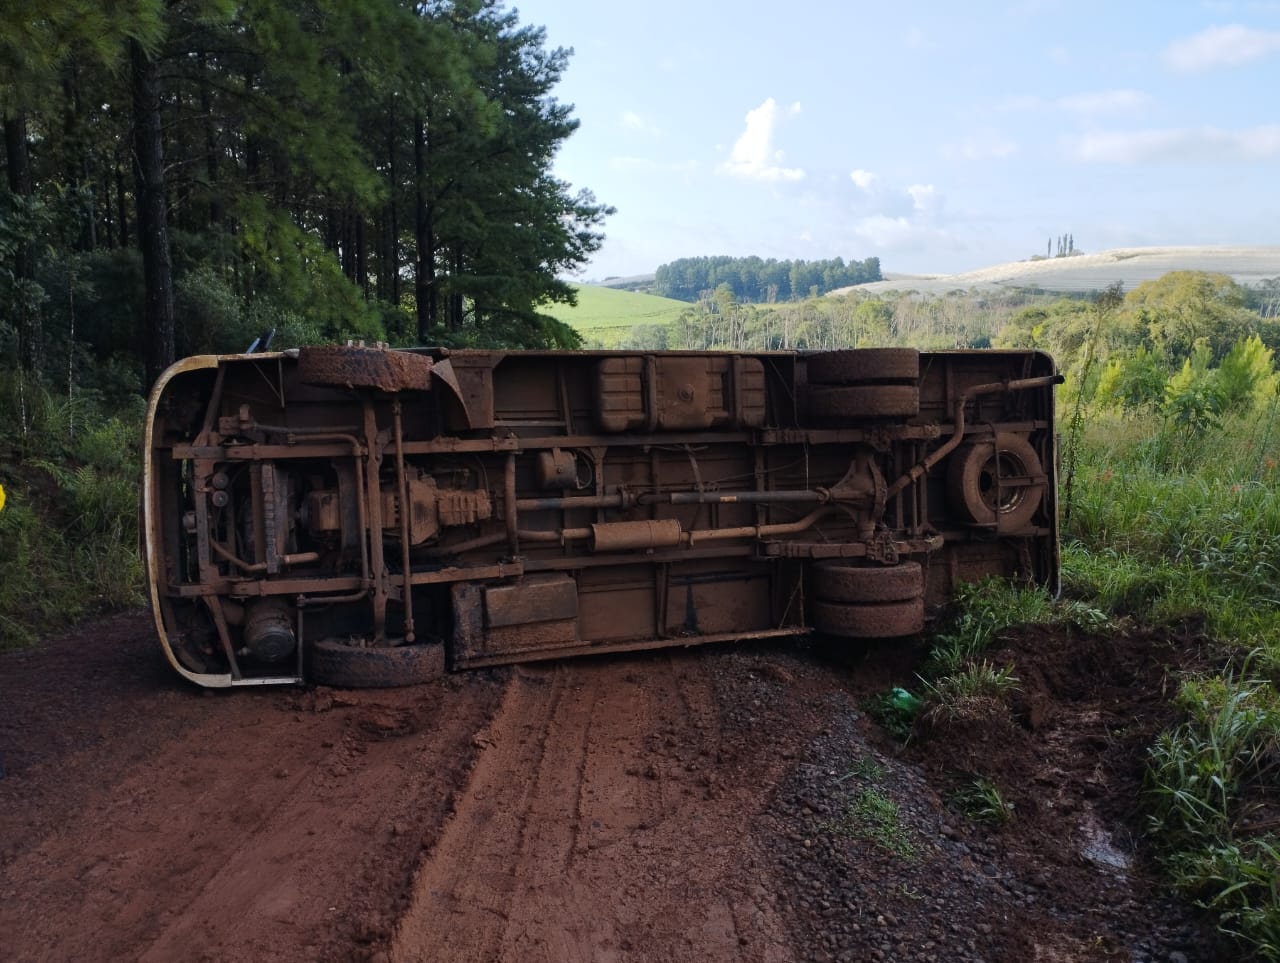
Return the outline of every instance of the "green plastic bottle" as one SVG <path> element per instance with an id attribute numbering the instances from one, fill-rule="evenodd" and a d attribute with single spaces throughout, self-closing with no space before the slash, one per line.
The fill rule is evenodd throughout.
<path id="1" fill-rule="evenodd" d="M 894 708 L 904 713 L 913 715 L 918 712 L 922 705 L 921 699 L 903 688 L 896 687 L 891 690 L 890 701 Z"/>

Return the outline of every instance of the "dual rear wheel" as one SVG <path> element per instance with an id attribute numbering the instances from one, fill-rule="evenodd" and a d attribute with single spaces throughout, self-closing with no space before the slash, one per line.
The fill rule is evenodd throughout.
<path id="1" fill-rule="evenodd" d="M 920 562 L 908 561 L 893 566 L 855 565 L 844 562 L 826 562 L 815 565 L 811 574 L 811 588 L 814 598 L 810 605 L 811 618 L 815 628 L 828 635 L 851 638 L 888 638 L 916 634 L 924 629 L 924 574 Z"/>

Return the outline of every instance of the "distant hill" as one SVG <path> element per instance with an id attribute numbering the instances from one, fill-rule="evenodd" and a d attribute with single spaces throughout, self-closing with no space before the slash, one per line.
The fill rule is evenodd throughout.
<path id="1" fill-rule="evenodd" d="M 571 326 L 588 342 L 598 341 L 606 347 L 613 347 L 637 325 L 666 325 L 692 306 L 682 301 L 597 285 L 574 285 L 578 293 L 578 307 L 556 304 L 542 310 L 546 313 Z"/>
<path id="2" fill-rule="evenodd" d="M 1014 262 L 953 275 L 887 275 L 884 280 L 841 289 L 831 293 L 909 291 L 938 295 L 957 290 L 990 290 L 1014 288 L 1037 288 L 1052 292 L 1083 292 L 1103 289 L 1118 281 L 1126 290 L 1175 270 L 1189 270 L 1222 273 L 1243 284 L 1255 284 L 1264 279 L 1280 277 L 1280 246 L 1255 246 L 1231 245 L 1124 248 L 1067 257 Z"/>
<path id="3" fill-rule="evenodd" d="M 594 284 L 596 286 L 626 290 L 646 290 L 652 286 L 655 280 L 655 273 L 624 277 L 610 277 Z"/>

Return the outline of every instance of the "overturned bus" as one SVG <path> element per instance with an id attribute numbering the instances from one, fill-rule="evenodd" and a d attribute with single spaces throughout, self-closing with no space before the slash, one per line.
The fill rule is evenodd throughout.
<path id="1" fill-rule="evenodd" d="M 178 673 L 205 687 L 311 682 L 348 686 L 389 686 L 421 682 L 453 669 L 576 655 L 816 633 L 848 641 L 914 635 L 959 583 L 993 576 L 1056 588 L 1058 566 L 1053 361 L 1031 350 L 923 352 L 898 348 L 811 352 L 536 352 L 388 348 L 352 343 L 272 353 L 185 358 L 163 374 L 150 397 L 145 449 L 144 533 L 150 595 L 162 648 Z"/>

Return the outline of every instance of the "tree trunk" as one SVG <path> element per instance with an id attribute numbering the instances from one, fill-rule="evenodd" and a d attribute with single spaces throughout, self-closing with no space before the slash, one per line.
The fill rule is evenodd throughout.
<path id="1" fill-rule="evenodd" d="M 390 187 L 389 194 L 389 242 L 388 253 L 390 260 L 390 302 L 398 306 L 400 302 L 398 202 L 397 194 L 396 139 L 396 118 L 393 104 L 389 113 L 387 142 L 388 150 Z"/>
<path id="2" fill-rule="evenodd" d="M 326 206 L 324 230 L 324 242 L 325 249 L 338 256 L 340 252 L 340 241 L 339 224 L 337 208 L 331 203 Z"/>
<path id="3" fill-rule="evenodd" d="M 19 362 L 24 371 L 34 373 L 38 371 L 41 363 L 43 342 L 42 319 L 31 288 L 34 284 L 35 268 L 35 248 L 30 242 L 17 245 L 14 255 L 14 277 L 20 289 L 14 305 L 19 339 Z M 26 132 L 26 113 L 18 110 L 12 117 L 6 116 L 3 123 L 4 129 L 9 190 L 22 202 L 29 201 L 33 192 Z"/>
<path id="4" fill-rule="evenodd" d="M 102 165 L 99 170 L 99 190 L 102 201 L 100 221 L 101 231 L 107 247 L 113 249 L 116 245 L 114 227 L 111 214 L 111 190 L 110 173 L 107 165 Z"/>
<path id="5" fill-rule="evenodd" d="M 461 278 L 463 270 L 463 256 L 460 244 L 454 248 L 452 264 L 455 289 L 451 291 L 448 297 L 448 323 L 451 330 L 458 330 L 463 326 L 464 314 L 464 297 L 462 291 L 457 289 L 457 282 Z"/>
<path id="6" fill-rule="evenodd" d="M 426 141 L 426 124 L 420 116 L 413 123 L 413 164 L 416 204 L 413 231 L 417 244 L 417 265 L 413 295 L 417 304 L 417 337 L 421 343 L 430 342 L 430 333 L 440 322 L 440 290 L 435 278 L 435 205 L 428 201 L 429 186 L 426 159 L 431 146 Z"/>
<path id="7" fill-rule="evenodd" d="M 68 181 L 77 190 L 78 200 L 84 205 L 80 211 L 80 232 L 76 248 L 81 251 L 91 251 L 97 248 L 97 211 L 91 164 L 92 151 L 82 128 L 81 119 L 84 115 L 81 101 L 79 73 L 73 60 L 63 75 L 64 115 L 63 130 L 69 161 L 66 176 Z"/>
<path id="8" fill-rule="evenodd" d="M 117 196 L 117 213 L 119 246 L 126 249 L 130 244 L 129 232 L 129 219 L 125 178 L 122 164 L 117 163 L 115 167 L 115 173 Z"/>
<path id="9" fill-rule="evenodd" d="M 362 291 L 367 301 L 370 291 L 369 280 L 366 220 L 363 214 L 356 213 L 352 215 L 354 220 L 355 274 L 355 281 Z"/>
<path id="10" fill-rule="evenodd" d="M 201 50 L 199 57 L 201 81 L 200 86 L 200 104 L 204 127 L 204 146 L 208 196 L 207 223 L 209 227 L 219 227 L 223 219 L 223 203 L 218 189 L 219 169 L 219 160 L 217 130 L 213 115 L 211 89 L 208 81 L 209 69 L 207 54 Z"/>
<path id="11" fill-rule="evenodd" d="M 378 300 L 387 301 L 389 293 L 389 285 L 387 247 L 386 208 L 378 210 L 372 219 L 371 232 L 373 241 L 371 255 L 373 266 L 373 286 Z"/>
<path id="12" fill-rule="evenodd" d="M 355 215 L 352 207 L 349 203 L 342 209 L 341 232 L 341 252 L 340 261 L 343 273 L 351 283 L 356 283 L 358 270 L 356 244 Z"/>
<path id="13" fill-rule="evenodd" d="M 419 343 L 427 343 L 431 337 L 430 333 L 437 323 L 437 290 L 435 280 L 435 241 L 431 220 L 431 213 L 426 194 L 426 157 L 427 149 L 424 119 L 419 115 L 415 120 L 414 145 L 415 175 L 415 229 L 416 251 L 415 293 L 418 335 Z"/>
<path id="14" fill-rule="evenodd" d="M 153 383 L 175 359 L 175 315 L 165 190 L 163 148 L 161 132 L 160 101 L 156 67 L 138 42 L 130 40 L 130 52 L 134 130 L 135 187 L 139 242 L 144 266 L 145 298 L 143 335 L 148 384 Z"/>

